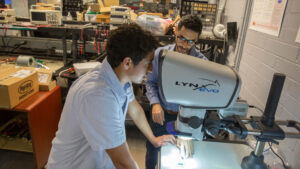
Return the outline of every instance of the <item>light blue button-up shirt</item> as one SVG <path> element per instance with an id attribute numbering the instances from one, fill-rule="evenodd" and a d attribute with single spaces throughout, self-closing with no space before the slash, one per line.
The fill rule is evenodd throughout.
<path id="1" fill-rule="evenodd" d="M 125 121 L 128 103 L 134 100 L 134 96 L 131 83 L 129 83 L 122 85 L 107 60 L 105 59 L 103 63 L 79 78 L 72 85 L 69 91 L 64 107 L 59 124 L 59 128 L 52 143 L 53 144 L 48 162 L 48 169 L 111 169 L 115 168 L 111 160 L 105 150 L 117 147 L 126 142 Z"/>
<path id="2" fill-rule="evenodd" d="M 146 95 L 151 105 L 156 103 L 160 103 L 165 110 L 169 110 L 177 112 L 179 107 L 179 105 L 177 104 L 165 102 L 167 101 L 163 99 L 162 94 L 160 89 L 159 91 L 158 80 L 158 71 L 159 67 L 158 66 L 159 54 L 162 49 L 174 51 L 175 47 L 175 44 L 170 44 L 172 45 L 169 45 L 156 49 L 154 58 L 152 62 L 152 66 L 153 66 L 152 72 L 148 73 L 147 77 L 146 86 L 146 91 L 147 89 Z M 207 58 L 198 50 L 194 47 L 192 47 L 192 48 L 189 55 L 197 57 L 203 59 L 207 60 Z"/>

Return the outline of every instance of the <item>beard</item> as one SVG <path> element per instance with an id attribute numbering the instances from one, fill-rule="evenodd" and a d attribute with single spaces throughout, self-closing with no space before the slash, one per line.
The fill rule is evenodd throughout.
<path id="1" fill-rule="evenodd" d="M 189 54 L 191 48 L 185 48 L 181 46 L 177 45 L 176 46 L 176 51 L 183 54 Z"/>

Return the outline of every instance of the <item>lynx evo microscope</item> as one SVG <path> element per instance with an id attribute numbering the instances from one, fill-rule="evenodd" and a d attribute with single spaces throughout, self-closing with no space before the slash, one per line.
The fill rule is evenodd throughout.
<path id="1" fill-rule="evenodd" d="M 172 51 L 163 50 L 160 54 L 159 63 L 159 87 L 164 98 L 168 102 L 179 104 L 179 112 L 176 121 L 167 123 L 167 131 L 172 134 L 179 137 L 185 137 L 201 141 L 207 136 L 214 138 L 220 131 L 225 131 L 229 133 L 240 137 L 240 139 L 245 139 L 248 135 L 253 135 L 257 141 L 255 149 L 248 156 L 244 154 L 245 157 L 239 161 L 238 168 L 247 169 L 267 169 L 267 165 L 264 162 L 263 150 L 266 142 L 278 143 L 276 140 L 282 140 L 286 138 L 300 138 L 300 123 L 295 121 L 275 121 L 275 114 L 286 75 L 275 73 L 273 79 L 264 112 L 262 117 L 252 116 L 246 119 L 246 115 L 249 105 L 245 102 L 241 102 L 237 99 L 241 86 L 241 79 L 235 70 L 230 67 Z M 286 132 L 280 126 L 294 127 L 299 132 Z M 211 169 L 232 168 L 232 166 L 224 166 L 225 163 L 220 163 L 221 166 L 213 168 L 209 167 Z M 208 158 L 214 158 L 217 154 L 215 155 Z M 218 143 L 222 145 L 227 143 Z M 208 152 L 205 156 L 209 156 Z M 229 160 L 224 157 L 224 160 Z"/>

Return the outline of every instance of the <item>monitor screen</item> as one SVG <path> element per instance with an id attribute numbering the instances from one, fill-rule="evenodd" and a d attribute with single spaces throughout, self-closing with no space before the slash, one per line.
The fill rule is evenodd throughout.
<path id="1" fill-rule="evenodd" d="M 31 12 L 31 15 L 32 21 L 46 21 L 46 13 L 44 12 Z"/>
<path id="2" fill-rule="evenodd" d="M 11 0 L 5 0 L 5 4 L 11 4 Z"/>

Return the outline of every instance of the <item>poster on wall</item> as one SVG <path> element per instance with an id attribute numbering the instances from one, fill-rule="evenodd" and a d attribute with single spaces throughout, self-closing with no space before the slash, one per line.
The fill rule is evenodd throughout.
<path id="1" fill-rule="evenodd" d="M 282 22 L 287 2 L 287 0 L 254 0 L 254 1 L 251 18 L 250 21 L 249 28 L 254 30 L 278 37 L 280 32 Z"/>
<path id="2" fill-rule="evenodd" d="M 300 28 L 299 26 L 298 31 L 295 41 L 296 42 L 300 43 Z"/>

